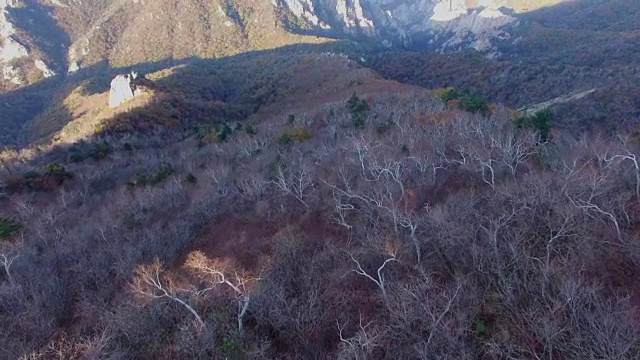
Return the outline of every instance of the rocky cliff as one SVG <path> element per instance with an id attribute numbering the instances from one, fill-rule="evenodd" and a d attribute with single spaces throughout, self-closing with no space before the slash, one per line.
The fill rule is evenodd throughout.
<path id="1" fill-rule="evenodd" d="M 496 50 L 492 42 L 497 39 L 508 39 L 511 35 L 506 27 L 518 25 L 518 21 L 515 15 L 520 12 L 529 11 L 544 5 L 556 4 L 563 0 L 516 1 L 512 0 L 410 0 L 406 1 L 390 0 L 271 0 L 273 5 L 290 12 L 297 21 L 292 22 L 293 28 L 334 36 L 373 40 L 386 47 L 398 47 L 419 48 L 440 51 L 448 51 L 471 47 L 477 50 L 489 53 Z"/>
<path id="2" fill-rule="evenodd" d="M 513 58 L 513 49 L 517 44 L 536 53 L 553 51 L 560 58 L 566 58 L 565 49 L 575 43 L 575 37 L 584 33 L 586 37 L 599 38 L 583 32 L 593 30 L 610 37 L 621 38 L 616 31 L 637 30 L 638 2 L 625 0 L 601 0 L 585 1 L 563 0 L 262 0 L 35 0 L 0 0 L 0 91 L 38 81 L 44 77 L 69 73 L 101 63 L 114 67 L 123 67 L 191 57 L 218 58 L 253 50 L 270 49 L 290 44 L 327 41 L 333 38 L 363 41 L 387 48 L 416 49 L 439 53 L 453 52 L 466 49 L 477 49 L 484 57 Z M 557 10 L 560 3 L 571 9 L 569 13 Z M 545 46 L 541 50 L 526 44 L 531 42 Z M 612 44 L 607 37 L 602 44 Z"/>
<path id="3" fill-rule="evenodd" d="M 36 82 L 43 78 L 51 77 L 60 72 L 65 66 L 65 56 L 68 38 L 64 31 L 58 27 L 57 22 L 53 15 L 53 10 L 56 5 L 51 1 L 23 0 L 0 0 L 0 90 L 6 90 L 13 87 Z"/>

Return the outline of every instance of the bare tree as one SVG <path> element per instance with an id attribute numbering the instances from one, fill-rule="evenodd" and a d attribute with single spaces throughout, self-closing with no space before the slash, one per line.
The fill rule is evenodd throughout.
<path id="1" fill-rule="evenodd" d="M 491 216 L 482 214 L 486 209 L 481 209 L 480 219 L 484 222 L 478 225 L 482 229 L 487 236 L 490 243 L 495 253 L 498 253 L 498 248 L 499 232 L 511 222 L 515 215 L 527 209 L 527 206 L 517 206 L 517 204 L 510 203 L 507 211 L 500 213 L 496 216 Z"/>
<path id="2" fill-rule="evenodd" d="M 161 277 L 163 270 L 162 265 L 157 258 L 152 264 L 138 267 L 132 285 L 134 291 L 139 294 L 154 299 L 167 299 L 171 301 L 175 301 L 189 311 L 196 319 L 202 329 L 206 328 L 204 321 L 194 308 L 185 301 L 179 298 L 177 294 L 168 287 L 166 283 L 162 281 Z"/>
<path id="3" fill-rule="evenodd" d="M 538 144 L 537 134 L 530 132 L 516 132 L 509 126 L 502 129 L 495 134 L 490 134 L 493 145 L 498 149 L 501 162 L 509 169 L 514 179 L 516 178 L 516 172 L 519 166 L 522 164 L 538 151 L 538 147 L 543 145 Z"/>
<path id="4" fill-rule="evenodd" d="M 264 194 L 268 187 L 269 183 L 267 180 L 258 175 L 252 174 L 238 180 L 238 186 L 241 191 L 241 195 L 246 198 L 253 201 L 257 201 Z"/>
<path id="5" fill-rule="evenodd" d="M 337 191 L 333 190 L 332 194 L 335 201 L 335 208 L 334 212 L 335 216 L 333 218 L 334 223 L 339 224 L 337 225 L 343 226 L 350 230 L 352 227 L 347 221 L 348 213 L 354 211 L 355 209 L 354 205 L 351 204 L 344 200 L 345 197 L 342 195 L 337 193 Z"/>
<path id="6" fill-rule="evenodd" d="M 414 246 L 418 264 L 421 260 L 420 242 L 417 237 L 417 231 L 419 224 L 418 220 L 410 206 L 407 192 L 404 182 L 407 157 L 396 161 L 386 156 L 379 160 L 372 156 L 366 163 L 360 163 L 363 170 L 362 180 L 364 181 L 362 188 L 357 188 L 357 184 L 353 184 L 347 171 L 344 167 L 339 167 L 338 174 L 340 185 L 335 185 L 323 180 L 323 182 L 332 189 L 335 199 L 340 202 L 336 207 L 339 215 L 354 205 L 348 202 L 358 202 L 368 207 L 372 207 L 382 211 L 391 222 L 397 241 L 403 236 L 400 229 L 406 229 L 409 233 L 409 238 Z M 347 200 L 347 205 L 342 201 Z"/>
<path id="7" fill-rule="evenodd" d="M 308 203 L 305 201 L 308 191 L 314 187 L 312 170 L 309 164 L 305 160 L 304 156 L 300 152 L 298 158 L 287 166 L 281 163 L 277 164 L 276 178 L 273 182 L 278 188 L 284 192 L 292 195 L 306 207 L 309 207 Z"/>
<path id="8" fill-rule="evenodd" d="M 439 283 L 427 272 L 416 267 L 407 273 L 407 279 L 395 285 L 390 308 L 386 320 L 390 330 L 390 336 L 395 341 L 403 344 L 402 348 L 398 347 L 396 351 L 405 352 L 410 346 L 416 350 L 422 359 L 432 358 L 434 354 L 451 358 L 456 358 L 465 351 L 459 347 L 464 344 L 464 339 L 467 335 L 467 320 L 459 316 L 459 312 L 465 305 L 464 289 L 465 281 L 459 278 L 449 283 Z"/>
<path id="9" fill-rule="evenodd" d="M 344 350 L 338 355 L 338 359 L 348 359 L 363 360 L 368 359 L 371 354 L 372 350 L 380 345 L 379 339 L 381 335 L 377 329 L 372 327 L 373 322 L 364 323 L 362 314 L 360 315 L 359 324 L 355 335 L 347 338 L 344 334 L 345 330 L 344 329 L 348 323 L 340 324 L 340 322 L 336 321 L 339 337 L 342 344 L 346 347 L 346 351 Z"/>
<path id="10" fill-rule="evenodd" d="M 383 271 L 386 265 L 391 262 L 397 261 L 395 254 L 390 254 L 390 256 L 378 267 L 374 277 L 365 271 L 362 267 L 359 261 L 351 254 L 349 254 L 350 258 L 356 265 L 356 269 L 352 270 L 351 271 L 366 278 L 375 283 L 377 287 L 381 290 L 382 294 L 384 300 L 386 305 L 389 306 L 389 299 L 386 284 L 386 280 Z"/>
<path id="11" fill-rule="evenodd" d="M 601 152 L 601 158 L 607 166 L 619 166 L 625 162 L 630 163 L 630 168 L 634 175 L 636 200 L 640 201 L 640 167 L 638 157 L 631 150 L 630 140 L 628 136 L 619 136 L 619 143 L 613 151 L 605 151 Z"/>
<path id="12" fill-rule="evenodd" d="M 352 162 L 359 164 L 362 176 L 367 176 L 367 170 L 369 162 L 370 157 L 372 152 L 382 146 L 382 144 L 378 142 L 374 142 L 374 140 L 370 138 L 366 138 L 362 135 L 359 137 L 350 137 L 349 139 L 351 143 L 347 149 L 349 151 L 353 150 L 355 154 L 357 159 Z"/>
<path id="13" fill-rule="evenodd" d="M 8 279 L 9 283 L 14 284 L 14 281 L 11 272 L 11 267 L 14 261 L 20 257 L 20 255 L 16 253 L 9 249 L 2 249 L 0 252 L 0 263 L 3 267 Z"/>
<path id="14" fill-rule="evenodd" d="M 577 208 L 583 210 L 586 215 L 596 220 L 602 220 L 602 216 L 606 218 L 614 225 L 618 239 L 623 242 L 622 231 L 620 225 L 616 216 L 613 212 L 609 211 L 601 204 L 608 194 L 608 187 L 612 185 L 608 175 L 594 168 L 584 165 L 579 169 L 569 168 L 568 181 L 564 188 L 564 194 L 571 204 Z"/>
<path id="15" fill-rule="evenodd" d="M 231 277 L 226 274 L 228 265 L 207 258 L 202 252 L 197 251 L 190 254 L 185 264 L 186 268 L 195 272 L 206 280 L 212 286 L 198 291 L 199 295 L 213 289 L 216 285 L 223 284 L 230 288 L 236 294 L 237 310 L 237 324 L 239 333 L 243 333 L 243 320 L 249 306 L 252 292 L 255 288 L 256 283 L 260 280 L 260 277 L 252 277 L 235 271 Z"/>

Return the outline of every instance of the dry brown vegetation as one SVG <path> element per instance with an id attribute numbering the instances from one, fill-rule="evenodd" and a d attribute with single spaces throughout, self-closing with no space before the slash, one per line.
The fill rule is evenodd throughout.
<path id="1" fill-rule="evenodd" d="M 474 89 L 488 97 L 493 102 L 502 103 L 515 108 L 525 107 L 595 88 L 596 92 L 584 98 L 553 107 L 561 126 L 575 130 L 582 131 L 588 128 L 614 132 L 635 130 L 638 124 L 640 104 L 635 81 L 639 73 L 636 65 L 637 51 L 633 44 L 638 42 L 637 37 L 623 46 L 612 45 L 616 50 L 601 52 L 602 46 L 593 46 L 588 49 L 598 49 L 598 54 L 616 54 L 617 60 L 607 59 L 625 64 L 609 63 L 599 55 L 593 55 L 579 48 L 569 54 L 562 52 L 555 56 L 535 58 L 528 62 L 519 61 L 531 54 L 509 60 L 490 60 L 476 53 L 463 53 L 446 55 L 421 53 L 388 53 L 373 57 L 370 66 L 386 78 L 431 88 L 452 87 L 463 89 Z M 538 38 L 539 42 L 522 46 L 533 54 L 543 53 L 541 49 L 549 48 L 549 43 Z M 572 42 L 563 36 L 557 36 L 563 41 L 558 47 L 569 47 L 571 43 L 583 44 L 583 38 Z M 582 60 L 572 59 L 572 55 L 581 56 Z"/>
<path id="2" fill-rule="evenodd" d="M 302 36 L 287 32 L 270 2 L 242 0 L 219 0 L 213 1 L 191 0 L 141 2 L 93 0 L 71 6 L 56 8 L 56 18 L 72 37 L 74 51 L 79 57 L 85 48 L 89 53 L 80 57 L 84 67 L 106 59 L 114 66 L 124 66 L 170 58 L 180 59 L 195 56 L 203 58 L 217 58 L 254 50 L 270 49 L 296 43 L 316 43 L 328 41 L 311 36 Z"/>
<path id="3" fill-rule="evenodd" d="M 495 42 L 497 55 L 493 59 L 472 51 L 443 54 L 416 52 L 388 52 L 367 57 L 368 65 L 386 78 L 431 88 L 445 87 L 470 88 L 482 93 L 492 101 L 516 108 L 529 106 L 559 97 L 594 89 L 595 93 L 579 100 L 558 106 L 553 109 L 563 127 L 582 130 L 589 128 L 613 132 L 622 131 L 635 131 L 640 117 L 640 106 L 637 82 L 638 72 L 640 36 L 639 30 L 640 2 L 619 0 L 603 1 L 571 1 L 518 15 L 522 22 L 510 30 L 510 38 Z M 535 2 L 520 2 L 522 7 L 538 7 Z"/>
<path id="4" fill-rule="evenodd" d="M 367 107 L 347 109 L 344 99 L 305 111 L 214 128 L 217 137 L 206 142 L 187 125 L 156 133 L 134 128 L 122 133 L 107 127 L 98 137 L 86 139 L 83 148 L 109 143 L 110 151 L 71 162 L 72 147 L 59 146 L 42 153 L 3 152 L 3 180 L 59 163 L 71 179 L 39 191 L 24 191 L 3 185 L 0 200 L 0 322 L 0 358 L 87 359 L 91 358 L 140 359 L 212 358 L 219 359 L 498 359 L 637 359 L 640 355 L 640 285 L 637 274 L 640 263 L 640 176 L 638 144 L 632 138 L 587 136 L 576 139 L 556 132 L 553 141 L 542 143 L 536 133 L 514 127 L 504 109 L 495 109 L 485 117 L 447 108 L 440 100 L 418 92 L 367 96 Z M 279 141 L 285 131 L 305 135 L 285 143 Z M 363 126 L 354 127 L 354 111 L 364 111 Z"/>

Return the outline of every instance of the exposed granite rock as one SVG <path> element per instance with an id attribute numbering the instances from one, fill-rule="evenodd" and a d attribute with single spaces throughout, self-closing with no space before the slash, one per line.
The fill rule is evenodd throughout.
<path id="1" fill-rule="evenodd" d="M 116 76 L 111 82 L 110 86 L 109 103 L 109 107 L 113 108 L 118 106 L 127 101 L 133 99 L 137 95 L 135 86 L 134 81 L 137 77 L 137 73 L 133 72 L 129 74 L 121 74 Z"/>
<path id="2" fill-rule="evenodd" d="M 35 67 L 42 72 L 43 76 L 46 78 L 51 77 L 56 75 L 56 74 L 53 70 L 49 68 L 45 62 L 39 59 L 36 59 L 34 63 Z"/>
<path id="3" fill-rule="evenodd" d="M 389 0 L 351 0 L 272 0 L 273 4 L 289 12 L 314 28 L 317 32 L 346 37 L 367 38 L 385 46 L 419 47 L 437 51 L 450 51 L 465 48 L 473 48 L 490 54 L 496 50 L 492 42 L 497 39 L 503 40 L 510 37 L 508 26 L 514 26 L 518 24 L 512 13 L 513 0 L 409 0 L 405 1 Z"/>
<path id="4" fill-rule="evenodd" d="M 28 56 L 27 48 L 14 39 L 13 37 L 17 32 L 17 30 L 10 20 L 9 13 L 9 9 L 18 3 L 14 0 L 0 0 L 0 68 L 3 79 L 15 85 L 22 85 L 24 80 L 17 69 L 10 63 L 14 60 Z"/>
<path id="5" fill-rule="evenodd" d="M 123 103 L 128 101 L 145 93 L 157 89 L 157 88 L 153 81 L 147 79 L 143 76 L 134 71 L 130 73 L 117 75 L 111 82 L 109 98 L 109 106 L 112 108 L 116 107 Z"/>

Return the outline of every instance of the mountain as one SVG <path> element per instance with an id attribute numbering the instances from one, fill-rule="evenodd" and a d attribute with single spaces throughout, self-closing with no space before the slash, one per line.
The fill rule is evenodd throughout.
<path id="1" fill-rule="evenodd" d="M 636 85 L 638 57 L 640 4 L 621 0 L 575 1 L 542 0 L 525 2 L 501 0 L 469 1 L 317 1 L 301 0 L 261 2 L 248 0 L 115 1 L 99 0 L 75 1 L 13 0 L 2 2 L 1 65 L 4 76 L 0 80 L 0 91 L 21 88 L 47 77 L 60 82 L 84 69 L 85 76 L 100 69 L 136 66 L 144 71 L 146 65 L 191 58 L 215 59 L 252 50 L 265 50 L 298 43 L 335 43 L 335 39 L 350 42 L 348 46 L 339 45 L 337 50 L 388 78 L 431 88 L 461 87 L 484 94 L 491 101 L 519 109 L 594 89 L 589 96 L 553 107 L 565 127 L 594 127 L 607 131 L 617 127 L 633 128 L 639 119 Z M 5 120 L 4 143 L 15 143 L 21 129 L 51 103 L 51 98 L 36 87 L 0 99 L 11 111 Z"/>
<path id="2" fill-rule="evenodd" d="M 108 109 L 105 80 L 82 82 L 57 101 L 61 104 L 38 116 L 33 135 L 48 140 L 2 153 L 0 212 L 0 337 L 2 358 L 229 359 L 349 359 L 542 357 L 636 359 L 640 354 L 638 252 L 638 142 L 631 137 L 575 136 L 549 128 L 544 114 L 519 121 L 509 109 L 479 104 L 470 94 L 447 95 L 391 81 L 338 54 L 306 52 L 297 48 L 181 64 L 146 74 L 154 89 L 114 109 Z"/>
<path id="3" fill-rule="evenodd" d="M 0 91 L 36 82 L 43 78 L 51 77 L 59 73 L 64 62 L 65 51 L 69 41 L 67 35 L 57 26 L 56 22 L 50 15 L 49 8 L 34 1 L 4 0 L 0 2 L 0 65 L 2 69 L 2 78 L 0 78 Z"/>
<path id="4" fill-rule="evenodd" d="M 640 55 L 637 2 L 618 0 L 553 1 L 301 0 L 3 0 L 0 21 L 3 81 L 0 101 L 0 359 L 282 359 L 601 359 L 640 359 L 640 140 L 638 136 Z M 130 99 L 115 106 L 110 100 L 120 90 Z"/>
<path id="5" fill-rule="evenodd" d="M 354 1 L 348 2 L 333 0 L 278 0 L 273 2 L 280 7 L 286 9 L 298 19 L 298 28 L 308 32 L 375 41 L 385 47 L 394 47 L 417 48 L 444 51 L 469 47 L 482 51 L 491 51 L 493 40 L 509 38 L 509 30 L 504 28 L 517 26 L 518 20 L 514 15 L 522 11 L 531 11 L 544 6 L 555 5 L 563 0 L 521 1 L 497 0 L 434 0 L 404 1 Z"/>
<path id="6" fill-rule="evenodd" d="M 25 74 L 32 70 L 29 61 L 48 62 L 59 73 L 73 72 L 106 60 L 111 66 L 123 66 L 169 58 L 183 58 L 194 56 L 209 58 L 230 55 L 252 49 L 257 50 L 299 42 L 312 42 L 316 39 L 289 34 L 279 25 L 275 10 L 271 5 L 262 2 L 217 0 L 213 1 L 196 0 L 139 2 L 94 0 L 82 1 L 11 0 L 3 3 L 3 53 L 13 54 L 3 57 L 5 81 L 17 85 L 35 82 L 39 77 L 27 78 Z M 50 76 L 51 72 L 44 71 L 41 75 Z M 48 47 L 38 45 L 45 42 Z"/>
<path id="7" fill-rule="evenodd" d="M 105 60 L 113 66 L 123 66 L 147 61 L 194 56 L 209 58 L 230 55 L 251 49 L 259 50 L 302 41 L 313 41 L 313 37 L 299 37 L 290 32 L 326 37 L 337 37 L 368 41 L 386 47 L 425 48 L 442 51 L 470 47 L 486 52 L 495 51 L 494 40 L 509 38 L 510 34 L 506 27 L 517 26 L 519 20 L 512 15 L 518 12 L 556 3 L 560 0 L 520 2 L 501 0 L 472 1 L 428 0 L 404 2 L 359 2 L 295 0 L 266 2 L 245 0 L 125 1 L 91 0 L 84 1 L 62 0 L 4 0 L 0 5 L 2 12 L 0 19 L 4 87 L 31 83 L 57 73 L 71 72 Z"/>

